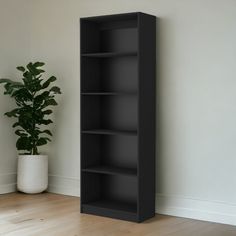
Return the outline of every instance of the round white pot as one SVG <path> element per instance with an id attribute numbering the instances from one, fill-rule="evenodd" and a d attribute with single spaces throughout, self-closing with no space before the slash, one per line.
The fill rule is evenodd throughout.
<path id="1" fill-rule="evenodd" d="M 32 194 L 40 193 L 46 190 L 48 186 L 48 157 L 45 155 L 19 155 L 18 158 L 17 179 L 17 189 L 22 192 Z"/>

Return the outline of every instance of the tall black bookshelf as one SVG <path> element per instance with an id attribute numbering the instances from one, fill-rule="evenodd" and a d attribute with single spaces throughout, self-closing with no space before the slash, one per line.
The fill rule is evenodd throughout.
<path id="1" fill-rule="evenodd" d="M 154 216 L 155 212 L 155 87 L 156 47 L 156 17 L 138 12 L 132 13 L 82 18 L 80 22 L 81 30 L 81 212 L 132 221 L 141 222 Z"/>

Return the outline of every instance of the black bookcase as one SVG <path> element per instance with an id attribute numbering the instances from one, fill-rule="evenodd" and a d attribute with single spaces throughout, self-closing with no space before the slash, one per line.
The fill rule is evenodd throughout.
<path id="1" fill-rule="evenodd" d="M 81 137 L 81 212 L 132 221 L 141 222 L 155 215 L 155 92 L 156 42 L 156 17 L 139 12 L 95 17 L 81 18 L 80 22 L 81 30 Z"/>

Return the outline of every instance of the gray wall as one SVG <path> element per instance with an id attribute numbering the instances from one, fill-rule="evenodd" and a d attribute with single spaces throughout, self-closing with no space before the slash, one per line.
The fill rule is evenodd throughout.
<path id="1" fill-rule="evenodd" d="M 29 22 L 28 7 L 25 0 L 16 1 L 12 0 L 0 0 L 0 77 L 15 79 L 19 75 L 14 67 L 26 63 L 30 55 L 29 50 Z M 16 138 L 11 127 L 12 123 L 8 118 L 3 116 L 4 113 L 14 107 L 14 102 L 9 98 L 3 95 L 3 89 L 1 86 L 0 91 L 0 193 L 15 191 L 16 175 L 16 161 L 17 153 L 15 147 Z"/>

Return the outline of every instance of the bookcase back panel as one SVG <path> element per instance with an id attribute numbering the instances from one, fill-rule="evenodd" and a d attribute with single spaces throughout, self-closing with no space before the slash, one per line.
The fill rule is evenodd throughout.
<path id="1" fill-rule="evenodd" d="M 84 21 L 84 22 L 81 26 L 81 53 L 95 53 L 109 51 L 117 51 L 121 50 L 122 51 L 126 49 L 129 51 L 133 49 L 133 50 L 137 50 L 137 17 L 131 17 L 130 19 L 126 20 L 117 19 L 112 21 L 107 22 L 106 20 L 94 21 L 93 19 Z"/>
<path id="2" fill-rule="evenodd" d="M 98 96 L 83 96 L 82 101 L 82 106 L 83 112 L 81 121 L 83 130 L 90 129 L 103 129 L 124 130 L 137 130 L 138 123 L 137 118 L 137 96 L 133 95 L 119 96 L 120 95 L 114 96 L 102 96 L 96 95 Z"/>
<path id="3" fill-rule="evenodd" d="M 137 120 L 137 96 L 132 96 L 126 95 L 128 96 L 117 96 L 103 97 L 101 100 L 101 111 L 102 111 L 101 115 L 102 127 L 106 127 L 110 129 L 125 130 L 137 130 L 138 123 Z"/>
<path id="4" fill-rule="evenodd" d="M 82 173 L 84 181 L 83 190 L 84 195 L 83 198 L 83 204 L 92 201 L 101 201 L 106 200 L 116 202 L 123 202 L 127 204 L 137 205 L 137 180 L 135 177 L 113 176 L 103 174 L 87 173 Z M 92 192 L 96 190 L 96 192 Z"/>
<path id="5" fill-rule="evenodd" d="M 138 145 L 136 136 L 112 136 L 106 137 L 104 136 L 101 143 L 101 154 L 102 158 L 101 160 L 101 164 L 114 166 L 118 167 L 129 168 L 137 168 L 137 153 L 138 149 L 137 145 Z"/>
<path id="6" fill-rule="evenodd" d="M 117 167 L 125 168 L 129 168 L 136 169 L 137 167 L 137 153 L 138 149 L 137 138 L 136 136 L 130 136 L 116 135 L 118 136 L 96 135 L 84 134 L 81 142 L 82 148 L 82 154 L 81 167 L 84 168 L 101 165 Z"/>
<path id="7" fill-rule="evenodd" d="M 115 201 L 122 202 L 131 203 L 135 204 L 137 201 L 137 180 L 135 177 L 119 176 L 115 176 L 101 175 L 102 179 L 102 190 L 101 195 L 102 193 L 102 198 L 107 199 L 111 199 Z"/>
<path id="8" fill-rule="evenodd" d="M 126 29 L 122 29 L 104 30 L 100 31 L 100 47 L 101 52 L 128 52 L 132 51 L 136 52 L 138 49 L 138 45 L 137 28 L 124 28 Z"/>
<path id="9" fill-rule="evenodd" d="M 83 92 L 99 91 L 103 91 L 128 92 L 137 92 L 138 88 L 138 61 L 136 56 L 130 56 L 124 57 L 120 57 L 112 58 L 81 58 L 81 64 L 83 68 L 81 72 L 81 88 Z"/>
<path id="10" fill-rule="evenodd" d="M 137 91 L 138 89 L 138 61 L 136 56 L 129 56 L 127 57 L 120 57 L 109 59 L 104 59 L 101 63 L 100 73 L 101 83 L 101 89 L 105 91 L 124 91 L 122 92 Z"/>

